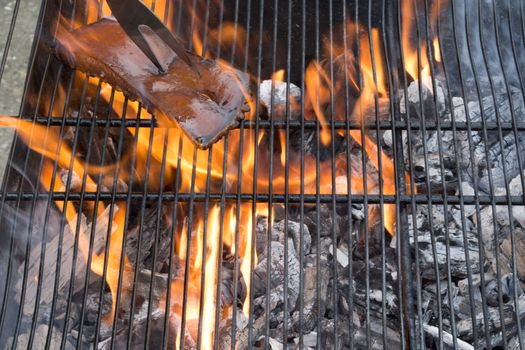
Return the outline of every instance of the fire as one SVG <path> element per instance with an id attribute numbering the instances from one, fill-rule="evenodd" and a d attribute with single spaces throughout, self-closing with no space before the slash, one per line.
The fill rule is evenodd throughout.
<path id="1" fill-rule="evenodd" d="M 206 270 L 204 289 L 204 303 L 203 308 L 204 310 L 202 322 L 203 326 L 203 340 L 202 345 L 204 349 L 212 349 L 213 335 L 215 327 L 216 294 L 218 259 L 219 245 L 215 242 L 220 242 L 219 237 L 219 220 L 220 208 L 216 205 L 212 209 L 208 219 L 209 244 L 207 245 L 206 249 L 210 251 L 206 259 L 205 272 Z"/>
<path id="2" fill-rule="evenodd" d="M 370 97 L 377 93 L 382 97 L 387 97 L 387 85 L 385 81 L 385 69 L 382 50 L 382 41 L 378 30 L 374 28 L 371 32 L 371 41 L 367 38 L 363 37 L 360 42 L 360 67 L 363 77 L 363 87 L 362 96 Z"/>
<path id="3" fill-rule="evenodd" d="M 330 84 L 329 86 L 330 79 L 327 73 L 321 65 L 316 61 L 312 61 L 307 68 L 305 74 L 306 93 L 307 99 L 305 103 L 312 108 L 318 121 L 322 124 L 322 129 L 320 137 L 322 144 L 326 146 L 330 145 L 331 139 L 330 128 L 325 125 L 329 122 L 321 106 L 329 102 L 332 94 Z"/>
<path id="4" fill-rule="evenodd" d="M 240 217 L 236 219 L 236 209 L 233 205 L 229 209 L 221 210 L 221 205 L 213 205 L 209 210 L 207 217 L 199 216 L 195 228 L 191 228 L 191 234 L 188 234 L 188 222 L 184 221 L 180 236 L 175 248 L 181 267 L 186 264 L 190 267 L 188 275 L 188 285 L 186 307 L 186 314 L 182 316 L 183 302 L 181 297 L 184 292 L 184 278 L 176 278 L 171 284 L 170 309 L 176 317 L 185 317 L 189 332 L 193 338 L 197 339 L 197 326 L 199 322 L 199 314 L 203 317 L 200 321 L 202 325 L 202 336 L 201 346 L 205 349 L 213 349 L 213 344 L 217 306 L 220 299 L 217 295 L 218 274 L 220 269 L 219 260 L 220 247 L 218 243 L 222 233 L 224 246 L 231 254 L 235 254 L 235 243 L 236 223 L 239 223 L 239 230 L 238 255 L 241 259 L 240 269 L 241 275 L 249 291 L 252 259 L 251 253 L 253 248 L 252 235 L 253 220 L 250 203 L 244 203 L 239 209 Z M 243 312 L 248 316 L 250 307 L 248 294 L 243 304 Z M 266 216 L 269 212 L 262 206 L 258 206 L 256 216 Z M 177 327 L 177 347 L 179 344 L 182 330 Z M 165 307 L 166 299 L 161 303 L 161 307 Z M 204 276 L 204 285 L 202 285 L 202 276 Z M 257 263 L 255 255 L 253 263 Z"/>
<path id="5" fill-rule="evenodd" d="M 284 80 L 285 74 L 285 70 L 283 69 L 277 71 L 272 74 L 272 81 L 277 82 L 283 82 Z"/>
<path id="6" fill-rule="evenodd" d="M 417 6 L 417 0 L 402 0 L 402 46 L 405 70 L 413 80 L 421 80 L 424 85 L 430 90 L 432 90 L 432 84 L 429 78 L 431 75 L 427 43 L 424 29 L 426 24 L 424 23 L 423 9 Z M 439 9 L 446 4 L 446 0 L 438 0 L 433 2 L 429 19 L 430 28 L 435 28 L 440 13 Z M 441 55 L 438 36 L 429 38 L 432 43 L 433 58 L 435 62 L 441 62 Z M 416 33 L 419 33 L 419 44 L 416 37 Z"/>
<path id="7" fill-rule="evenodd" d="M 440 49 L 439 38 L 435 37 L 433 41 L 433 44 L 434 58 L 436 62 L 441 62 L 441 53 Z"/>
<path id="8" fill-rule="evenodd" d="M 305 194 L 348 194 L 348 183 L 351 194 L 396 194 L 395 177 L 397 172 L 389 155 L 377 145 L 374 134 L 356 130 L 332 132 L 330 122 L 356 121 L 360 123 L 377 121 L 365 119 L 374 116 L 377 100 L 389 98 L 388 82 L 383 40 L 376 28 L 367 33 L 365 28 L 349 21 L 346 25 L 351 34 L 347 44 L 330 46 L 330 53 L 335 55 L 332 61 L 316 60 L 308 63 L 304 73 L 304 119 L 319 122 L 321 147 L 331 147 L 335 136 L 351 137 L 366 155 L 367 162 L 381 175 L 371 176 L 367 167 L 350 166 L 346 154 L 337 154 L 334 159 L 318 161 L 315 154 L 305 152 L 303 160 L 292 144 L 295 140 L 287 139 L 285 130 L 250 129 L 234 130 L 207 150 L 197 149 L 172 121 L 160 112 L 152 116 L 136 101 L 131 101 L 107 84 L 78 72 L 75 79 L 86 81 L 93 87 L 100 86 L 100 95 L 118 117 L 129 119 L 149 119 L 157 123 L 155 128 L 128 127 L 127 132 L 135 142 L 119 158 L 119 175 L 112 174 L 116 165 L 94 165 L 73 153 L 58 129 L 7 117 L 0 118 L 0 125 L 15 128 L 28 147 L 46 158 L 40 180 L 46 192 L 65 190 L 61 177 L 52 175 L 57 169 L 69 169 L 85 182 L 85 191 L 96 192 L 101 188 L 95 179 L 101 174 L 128 183 L 131 176 L 141 185 L 147 180 L 148 191 L 161 190 L 160 178 L 164 178 L 164 186 L 180 193 L 199 192 L 216 193 L 223 190 L 234 192 L 239 188 L 242 193 L 265 192 L 300 194 L 303 185 Z M 171 276 L 170 293 L 165 295 L 158 308 L 167 311 L 177 342 L 177 348 L 187 332 L 196 340 L 201 325 L 201 346 L 206 350 L 214 347 L 216 323 L 232 305 L 222 305 L 218 289 L 222 258 L 227 254 L 234 257 L 242 283 L 250 290 L 252 270 L 257 264 L 255 228 L 258 218 L 271 216 L 269 205 L 242 201 L 239 207 L 228 200 L 225 204 L 210 203 L 194 205 L 192 221 L 182 214 L 169 223 L 175 243 L 173 253 L 180 268 L 187 266 L 187 271 Z M 109 323 L 119 307 L 116 302 L 119 283 L 124 284 L 123 293 L 129 292 L 128 281 L 133 272 L 133 265 L 122 252 L 126 216 L 125 203 L 117 203 L 109 220 L 108 254 L 92 252 L 90 270 L 101 277 L 106 264 L 106 282 L 112 294 L 112 313 L 103 319 Z M 195 25 L 191 37 L 194 52 L 213 56 L 208 47 L 227 47 L 243 53 L 247 39 L 246 29 L 226 21 L 219 29 L 210 29 L 206 41 L 200 34 L 205 27 L 194 14 Z M 414 79 L 430 75 L 429 62 L 424 44 L 418 52 L 413 39 L 416 15 L 413 0 L 403 0 L 402 43 L 406 72 Z M 71 227 L 75 227 L 81 215 L 72 203 L 55 201 L 56 208 L 62 211 Z M 395 204 L 385 204 L 383 222 L 386 231 L 394 236 L 396 229 Z M 111 14 L 106 4 L 90 0 L 88 23 Z M 172 23 L 174 9 L 163 1 L 147 0 L 146 5 L 155 4 L 154 13 Z M 83 232 L 79 233 L 79 248 L 86 263 L 90 254 L 89 239 L 90 232 Z M 344 100 L 347 86 L 358 97 L 347 112 Z M 249 120 L 257 119 L 255 100 L 245 92 L 251 110 L 244 117 Z M 248 317 L 251 311 L 250 298 L 247 292 L 242 301 L 242 312 Z M 279 69 L 270 78 L 275 82 L 283 82 L 288 72 Z M 441 62 L 439 42 L 435 37 L 432 42 L 435 61 Z M 107 210 L 102 201 L 93 217 Z M 134 170 L 127 165 L 132 154 L 135 158 Z M 234 69 L 225 61 L 219 61 L 224 69 Z M 181 180 L 178 188 L 172 188 L 177 177 Z M 182 318 L 186 320 L 186 330 L 180 328 Z M 359 47 L 359 56 L 354 55 L 354 47 Z M 119 280 L 123 261 L 123 280 Z M 185 292 L 187 297 L 184 306 L 182 296 Z M 146 169 L 150 176 L 145 178 Z"/>
<path id="9" fill-rule="evenodd" d="M 121 256 L 124 230 L 125 210 L 115 206 L 113 222 L 111 224 L 111 230 L 109 246 L 109 258 L 106 257 L 103 250 L 100 254 L 93 253 L 90 268 L 95 273 L 102 276 L 104 272 L 104 265 L 106 258 L 108 263 L 106 273 L 106 282 L 110 289 L 112 297 L 112 312 L 105 317 L 106 321 L 111 321 L 111 317 L 114 313 L 116 308 L 116 302 Z M 59 187 L 63 187 L 64 185 L 60 177 L 56 176 L 53 184 L 53 167 L 50 161 L 45 161 L 42 168 L 41 183 L 48 192 L 57 191 Z M 82 225 L 80 225 L 79 234 L 79 247 L 83 260 L 87 263 L 89 255 L 89 238 L 90 232 L 85 232 Z M 72 203 L 68 203 L 65 215 L 70 228 L 70 233 L 75 234 L 74 230 L 77 225 L 77 221 L 80 219 Z M 126 257 L 124 261 L 125 279 L 129 274 L 131 268 Z M 66 206 L 64 201 L 54 201 L 58 208 L 63 211 Z M 120 206 L 125 209 L 125 204 Z"/>

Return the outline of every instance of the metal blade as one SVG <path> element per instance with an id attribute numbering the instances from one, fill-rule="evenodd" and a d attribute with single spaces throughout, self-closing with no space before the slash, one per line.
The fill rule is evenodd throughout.
<path id="1" fill-rule="evenodd" d="M 191 68 L 198 73 L 196 68 L 191 61 L 187 52 L 183 45 L 177 40 L 169 30 L 151 10 L 139 0 L 106 0 L 114 16 L 124 30 L 132 40 L 157 67 L 163 72 L 163 68 L 159 60 L 151 49 L 139 30 L 139 26 L 144 25 L 150 28 Z"/>

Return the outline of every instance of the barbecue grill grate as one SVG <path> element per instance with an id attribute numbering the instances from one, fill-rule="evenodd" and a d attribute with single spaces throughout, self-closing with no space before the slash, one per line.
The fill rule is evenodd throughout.
<path id="1" fill-rule="evenodd" d="M 75 209 L 108 207 L 110 218 L 124 208 L 124 245 L 133 227 L 138 231 L 138 257 L 142 238 L 151 219 L 155 240 L 153 252 L 160 248 L 162 225 L 169 221 L 162 210 L 170 206 L 174 223 L 183 210 L 187 220 L 176 224 L 191 229 L 199 214 L 204 216 L 204 242 L 211 237 L 206 221 L 216 203 L 219 209 L 220 242 L 225 239 L 222 227 L 231 208 L 240 219 L 242 203 L 248 203 L 252 218 L 256 217 L 259 204 L 269 209 L 267 221 L 284 220 L 284 237 L 288 237 L 289 222 L 297 221 L 300 226 L 298 295 L 295 307 L 299 314 L 298 330 L 288 327 L 292 314 L 288 287 L 283 290 L 281 333 L 276 333 L 269 314 L 272 273 L 266 273 L 265 317 L 250 312 L 245 330 L 237 330 L 238 304 L 233 302 L 231 340 L 219 339 L 220 302 L 216 304 L 214 339 L 216 347 L 261 344 L 268 349 L 275 333 L 283 345 L 295 337 L 298 347 L 336 348 L 398 345 L 403 348 L 464 347 L 470 343 L 476 348 L 487 347 L 524 348 L 525 301 L 521 287 L 525 281 L 520 264 L 525 238 L 518 215 L 525 202 L 523 194 L 509 184 L 525 189 L 520 148 L 525 127 L 524 50 L 525 24 L 524 1 L 497 0 L 442 3 L 436 26 L 431 20 L 432 1 L 282 1 L 276 0 L 165 2 L 164 19 L 195 51 L 193 33 L 200 30 L 204 53 L 223 59 L 262 81 L 281 68 L 288 72 L 285 82 L 306 90 L 303 69 L 312 59 L 319 63 L 326 57 L 331 82 L 337 73 L 334 50 L 338 34 L 346 45 L 350 27 L 336 25 L 351 20 L 365 27 L 375 82 L 380 75 L 376 62 L 385 61 L 386 86 L 390 96 L 384 112 L 380 94 L 373 94 L 373 119 L 362 123 L 349 118 L 355 99 L 348 80 L 344 79 L 344 120 L 335 120 L 335 96 L 329 96 L 328 122 L 292 118 L 292 108 L 288 97 L 283 120 L 255 118 L 241 122 L 237 129 L 241 141 L 229 134 L 209 152 L 193 149 L 185 155 L 180 137 L 176 164 L 168 164 L 168 133 L 163 134 L 161 158 L 154 167 L 153 136 L 161 126 L 140 109 L 130 120 L 131 102 L 125 98 L 121 117 L 113 112 L 117 91 L 111 90 L 109 102 L 104 100 L 100 81 L 94 90 L 88 77 L 78 80 L 79 75 L 57 60 L 47 46 L 59 15 L 86 25 L 103 14 L 103 6 L 94 9 L 79 2 L 42 1 L 19 119 L 57 132 L 60 143 L 72 142 L 71 152 L 94 166 L 106 166 L 106 148 L 113 147 L 118 161 L 131 149 L 130 170 L 138 163 L 139 133 L 150 134 L 143 173 L 130 173 L 126 187 L 118 187 L 116 175 L 112 184 L 91 189 L 86 174 L 73 190 L 74 175 L 61 176 L 57 153 L 45 156 L 31 149 L 34 144 L 44 144 L 53 136 L 18 133 L 14 138 L 3 183 L 0 208 L 3 229 L 0 336 L 6 347 L 82 346 L 92 303 L 96 303 L 93 343 L 105 340 L 104 347 L 137 346 L 133 331 L 135 300 L 133 296 L 125 326 L 113 319 L 109 331 L 103 330 L 105 282 L 108 272 L 107 260 L 93 300 L 88 292 L 95 274 L 87 269 L 75 272 L 82 220 L 77 220 L 72 246 L 66 244 L 68 218 L 57 209 L 57 202 Z M 382 156 L 378 156 L 378 193 L 368 193 L 366 183 L 375 177 L 364 176 L 364 194 L 336 192 L 336 158 L 340 151 L 351 159 L 350 130 L 360 131 L 362 145 L 368 133 L 376 137 L 378 155 L 387 147 L 395 165 L 393 174 L 383 175 Z M 411 79 L 406 70 L 401 30 L 407 2 L 416 13 L 417 72 L 423 71 L 422 56 L 435 57 L 431 34 L 437 35 L 442 61 L 429 60 L 431 91 L 444 93 L 425 97 L 421 79 L 416 92 L 418 102 L 411 105 Z M 162 326 L 154 325 L 152 306 L 154 273 L 145 281 L 136 267 L 130 294 L 140 295 L 140 284 L 145 284 L 149 301 L 142 345 L 172 347 L 168 334 L 171 320 L 162 317 Z M 305 229 L 312 218 L 315 231 L 310 233 L 318 245 L 313 259 L 315 314 L 313 333 L 306 332 L 305 315 L 308 283 L 307 254 L 303 250 Z M 248 152 L 242 139 L 253 133 L 255 141 L 264 132 L 267 150 L 254 145 L 253 179 L 266 178 L 266 188 L 251 180 L 250 192 L 243 186 L 243 152 Z M 247 32 L 244 44 L 227 47 L 208 33 L 230 21 Z M 305 190 L 309 170 L 321 175 L 325 159 L 330 160 L 331 193 L 321 193 L 320 175 L 315 178 L 313 194 Z M 302 145 L 313 134 L 314 167 L 305 164 L 305 149 L 301 146 L 297 165 L 291 161 L 293 137 Z M 226 176 L 213 183 L 210 175 L 216 152 L 222 152 L 222 173 L 238 175 L 236 185 L 231 187 Z M 22 0 L 16 0 L 0 68 L 0 84 L 4 69 Z M 395 204 L 397 235 L 392 239 L 383 229 L 385 204 Z M 448 141 L 455 153 L 462 153 L 460 142 L 466 143 L 471 165 L 456 160 L 448 165 Z M 459 278 L 454 273 L 454 248 L 462 245 L 465 273 Z M 87 267 L 97 248 L 96 215 L 92 217 Z M 123 299 L 124 254 L 119 255 L 117 306 Z M 284 165 L 262 154 L 279 152 L 276 141 L 282 135 L 284 139 Z M 336 243 L 343 241 L 348 246 L 346 267 L 332 252 Z M 39 179 L 48 168 L 51 185 L 63 180 L 64 188 L 50 192 Z M 238 256 L 234 261 L 233 296 L 239 294 L 240 263 Z M 168 281 L 175 262 L 173 233 L 169 237 Z M 457 297 L 460 279 L 467 283 L 462 292 L 469 310 L 459 310 Z M 299 192 L 289 189 L 293 165 L 299 167 Z M 501 182 L 491 171 L 490 157 L 496 157 L 503 170 Z M 396 194 L 383 194 L 384 176 L 392 176 Z M 204 187 L 198 183 L 200 157 L 207 159 Z M 419 234 L 421 212 L 428 218 L 428 239 Z M 66 336 L 73 327 L 74 312 L 79 325 L 74 345 Z M 258 88 L 254 92 L 256 117 L 264 113 Z M 463 120 L 455 114 L 457 96 L 465 100 Z M 68 248 L 74 259 L 66 272 L 61 260 Z M 501 248 L 506 238 L 511 243 L 507 268 Z M 382 47 L 376 52 L 371 29 L 378 28 Z M 353 207 L 362 207 L 362 225 L 356 228 Z M 367 153 L 361 152 L 358 167 L 367 175 Z M 199 310 L 197 345 L 201 345 L 203 308 Z M 275 190 L 271 179 L 280 174 L 285 180 L 283 187 Z M 190 287 L 186 278 L 181 302 L 185 310 Z M 333 246 L 321 246 L 323 229 L 327 229 Z M 328 130 L 332 139 L 328 147 L 321 143 L 322 130 Z M 56 236 L 60 243 L 56 252 L 45 249 Z M 485 168 L 474 164 L 478 150 L 486 161 Z M 220 243 L 218 280 L 222 277 L 223 247 Z M 398 274 L 393 280 L 387 263 L 395 261 Z M 324 273 L 328 273 L 336 287 L 324 287 Z M 366 54 L 357 46 L 347 48 L 356 57 Z M 283 261 L 289 260 L 288 239 L 284 239 Z M 241 223 L 235 220 L 235 242 L 239 242 Z M 434 161 L 439 180 L 435 185 L 430 170 Z M 181 174 L 182 162 L 190 163 L 191 173 Z M 363 310 L 363 323 L 354 320 L 356 309 Z M 289 285 L 288 264 L 284 264 L 284 286 Z M 362 300 L 356 290 L 360 277 L 364 285 Z M 323 57 L 323 38 L 328 40 L 329 56 Z M 255 238 L 258 225 L 255 219 L 248 235 Z M 345 232 L 339 232 L 337 217 L 346 222 Z M 392 283 L 395 307 L 391 305 L 388 283 Z M 305 116 L 305 94 L 300 102 L 300 115 Z M 429 289 L 439 296 L 427 305 Z M 398 323 L 397 337 L 391 334 L 391 322 Z M 382 141 L 386 132 L 391 133 L 390 147 Z M 477 102 L 479 119 L 469 117 Z M 460 323 L 473 325 L 471 331 L 458 329 Z M 451 117 L 446 120 L 439 111 L 443 105 Z M 465 175 L 468 167 L 473 174 L 469 187 Z M 449 231 L 451 221 L 456 221 L 458 233 Z M 356 270 L 355 259 L 362 261 L 364 270 Z M 476 256 L 479 265 L 476 270 L 469 254 Z M 500 147 L 500 155 L 491 155 L 494 145 Z M 339 316 L 343 308 L 348 308 L 349 318 Z M 506 145 L 515 145 L 515 160 Z M 252 306 L 256 291 L 247 291 Z M 503 237 L 497 234 L 503 225 L 508 230 Z M 126 335 L 123 344 L 116 339 L 121 332 Z M 379 310 L 372 308 L 373 298 L 378 299 Z M 75 165 L 72 157 L 68 157 L 69 171 Z M 164 176 L 171 165 L 174 169 L 171 177 Z M 368 225 L 369 218 L 376 218 L 378 225 Z M 492 261 L 486 255 L 492 248 L 495 256 Z M 158 11 L 160 1 L 153 1 L 151 6 Z M 364 340 L 357 337 L 358 328 L 364 332 Z M 102 244 L 106 257 L 111 246 Z M 275 113 L 273 96 L 269 115 Z M 486 241 L 487 231 L 497 237 Z M 148 183 L 159 174 L 156 186 Z M 496 222 L 506 215 L 508 224 Z M 268 257 L 273 245 L 266 241 Z M 491 291 L 495 291 L 495 304 L 491 304 Z M 251 280 L 256 278 L 252 259 Z M 510 176 L 509 164 L 518 170 Z M 125 170 L 116 165 L 114 175 Z M 502 270 L 510 268 L 507 281 Z M 337 280 L 351 281 L 341 287 Z M 265 229 L 271 238 L 272 224 Z M 436 210 L 446 214 L 436 219 Z M 152 207 L 156 215 L 146 217 Z M 267 271 L 274 267 L 268 258 Z M 60 285 L 65 273 L 67 284 Z M 190 327 L 183 319 L 181 328 Z M 339 142 L 339 131 L 346 135 Z M 439 264 L 439 254 L 446 256 Z"/>

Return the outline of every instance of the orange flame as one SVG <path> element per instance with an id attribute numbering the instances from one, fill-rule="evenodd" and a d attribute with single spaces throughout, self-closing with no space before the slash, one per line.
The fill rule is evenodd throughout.
<path id="1" fill-rule="evenodd" d="M 329 122 L 322 109 L 322 105 L 328 103 L 332 92 L 330 86 L 330 79 L 327 73 L 317 61 L 312 61 L 308 66 L 305 73 L 306 97 L 306 104 L 312 108 L 318 121 L 322 124 L 322 128 L 320 138 L 323 145 L 327 146 L 330 144 L 331 140 L 330 128 L 325 125 Z"/>
<path id="2" fill-rule="evenodd" d="M 433 41 L 434 58 L 436 62 L 441 62 L 441 53 L 440 49 L 439 38 L 437 37 L 435 37 Z"/>
<path id="3" fill-rule="evenodd" d="M 403 0 L 402 5 L 402 46 L 405 70 L 414 81 L 420 79 L 425 86 L 432 91 L 432 82 L 428 79 L 423 79 L 430 77 L 431 74 L 425 34 L 425 31 L 417 28 L 424 28 L 424 17 L 420 13 L 424 10 L 417 8 L 417 0 Z M 431 12 L 429 18 L 431 28 L 435 28 L 439 15 L 439 9 L 447 4 L 447 0 L 437 0 L 432 3 Z M 436 62 L 441 62 L 441 57 L 438 37 L 430 38 L 432 42 L 433 58 Z M 419 51 L 416 35 L 419 31 L 420 38 Z M 415 20 L 418 19 L 419 23 Z"/>
<path id="4" fill-rule="evenodd" d="M 112 101 L 112 112 L 127 119 L 155 119 L 157 125 L 154 129 L 130 127 L 126 131 L 137 141 L 125 152 L 136 156 L 135 169 L 120 168 L 119 178 L 126 182 L 133 171 L 137 182 L 147 181 L 142 175 L 149 165 L 148 190 L 160 189 L 159 178 L 163 177 L 166 184 L 174 184 L 177 171 L 181 182 L 178 192 L 200 191 L 222 191 L 222 183 L 229 190 L 239 188 L 244 193 L 269 191 L 270 185 L 274 193 L 300 193 L 303 185 L 305 194 L 318 194 L 317 183 L 321 194 L 347 194 L 349 181 L 351 194 L 379 194 L 379 180 L 384 195 L 396 195 L 394 162 L 384 151 L 380 151 L 373 137 L 359 130 L 351 130 L 348 135 L 366 153 L 369 169 L 381 170 L 381 179 L 351 165 L 345 155 L 318 162 L 316 156 L 306 152 L 301 160 L 291 141 L 287 144 L 285 130 L 276 130 L 277 135 L 262 129 L 256 133 L 254 129 L 234 130 L 208 150 L 197 149 L 171 119 L 159 112 L 154 116 L 143 110 L 138 102 L 128 100 L 110 85 L 77 72 L 80 80 L 88 79 L 89 85 L 100 86 L 100 94 L 106 102 Z M 212 349 L 217 316 L 216 309 L 225 310 L 232 305 L 217 305 L 221 298 L 217 293 L 221 251 L 230 252 L 239 264 L 240 276 L 249 291 L 251 287 L 252 266 L 257 265 L 254 229 L 258 217 L 268 217 L 271 209 L 265 204 L 257 204 L 254 214 L 251 202 L 242 202 L 239 208 L 229 202 L 224 205 L 212 204 L 206 219 L 202 208 L 196 205 L 192 227 L 181 217 L 170 224 L 174 230 L 175 250 L 179 266 L 189 265 L 187 276 L 178 275 L 170 281 L 171 293 L 168 307 L 170 321 L 186 318 L 187 330 L 192 337 L 197 337 L 199 317 L 202 313 L 202 333 L 201 346 L 205 349 Z M 330 122 L 347 120 L 347 114 L 354 120 L 362 123 L 374 108 L 377 98 L 388 98 L 387 74 L 382 39 L 376 28 L 367 34 L 361 26 L 348 21 L 350 43 L 330 46 L 330 53 L 338 56 L 330 64 L 340 64 L 343 54 L 347 65 L 344 70 L 327 70 L 324 60 L 310 62 L 304 72 L 305 84 L 305 118 L 321 123 L 320 140 L 325 147 L 333 143 Z M 92 178 L 93 174 L 112 176 L 109 171 L 115 167 L 87 164 L 62 141 L 58 128 L 49 128 L 14 118 L 2 117 L 0 126 L 14 127 L 32 150 L 46 157 L 40 180 L 46 191 L 57 191 L 65 186 L 58 176 L 52 185 L 53 163 L 63 169 L 70 169 L 81 178 L 86 178 L 86 191 L 97 191 L 98 185 Z M 90 269 L 101 276 L 107 258 L 106 281 L 113 296 L 112 315 L 117 308 L 116 301 L 120 261 L 124 259 L 124 280 L 131 273 L 132 265 L 121 249 L 124 237 L 125 205 L 119 203 L 114 209 L 107 256 L 102 252 L 93 254 Z M 235 49 L 242 53 L 247 37 L 246 30 L 226 21 L 221 28 L 210 28 L 206 44 L 200 34 L 203 25 L 193 11 L 195 27 L 191 35 L 194 51 L 203 53 L 204 45 Z M 426 52 L 423 46 L 419 56 L 412 38 L 415 14 L 413 0 L 403 0 L 402 45 L 407 73 L 414 79 L 429 73 Z M 385 229 L 391 234 L 395 233 L 395 204 L 385 204 L 383 221 Z M 99 15 L 107 16 L 111 12 L 104 1 L 100 8 L 96 1 L 89 0 L 88 21 L 96 21 Z M 80 217 L 74 206 L 56 200 L 56 207 L 63 212 L 72 228 Z M 358 97 L 350 112 L 340 102 L 345 93 L 343 79 L 348 81 Z M 161 18 L 173 19 L 173 8 L 166 9 L 166 0 L 156 0 L 154 12 Z M 80 232 L 80 250 L 86 260 L 89 253 L 89 240 L 86 232 Z M 252 108 L 246 119 L 255 120 L 255 100 L 244 90 L 245 97 Z M 282 83 L 287 75 L 285 69 L 272 73 L 271 80 Z M 249 317 L 251 306 L 248 292 L 242 304 L 242 312 Z M 432 45 L 435 61 L 441 61 L 438 39 L 434 38 Z M 175 327 L 177 348 L 183 334 L 178 321 Z M 187 282 L 186 314 L 182 315 L 185 278 Z M 349 48 L 359 45 L 360 56 L 356 58 Z M 220 60 L 221 69 L 234 69 L 228 62 Z M 121 166 L 127 164 L 125 155 L 119 158 Z M 158 308 L 167 304 L 167 295 Z M 267 167 L 271 161 L 273 165 L 272 174 Z M 271 135 L 275 136 L 275 144 L 270 144 Z M 210 50 L 206 49 L 206 56 L 211 58 Z M 145 0 L 149 7 L 154 0 Z M 274 155 L 268 151 L 275 146 Z M 165 162 L 164 170 L 160 165 Z"/>

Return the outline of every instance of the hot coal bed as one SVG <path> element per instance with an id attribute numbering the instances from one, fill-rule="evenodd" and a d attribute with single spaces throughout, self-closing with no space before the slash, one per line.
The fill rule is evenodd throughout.
<path id="1" fill-rule="evenodd" d="M 1 124 L 17 128 L 3 185 L 0 209 L 2 225 L 0 342 L 6 348 L 239 348 L 304 349 L 399 348 L 519 349 L 525 347 L 525 211 L 524 207 L 525 117 L 525 22 L 523 1 L 500 0 L 298 1 L 156 1 L 144 2 L 195 52 L 246 72 L 250 77 L 250 110 L 243 121 L 208 150 L 197 149 L 174 125 L 164 126 L 140 105 L 101 80 L 72 69 L 56 57 L 55 28 L 82 28 L 109 14 L 106 4 L 92 1 L 46 1 L 43 5 L 20 119 L 3 118 Z"/>

